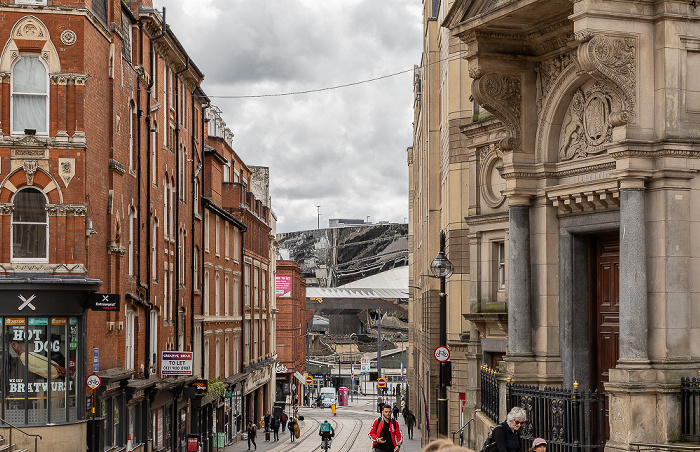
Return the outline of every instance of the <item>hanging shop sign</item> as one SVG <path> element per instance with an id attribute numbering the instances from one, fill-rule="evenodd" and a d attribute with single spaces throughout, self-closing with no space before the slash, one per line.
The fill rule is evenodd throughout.
<path id="1" fill-rule="evenodd" d="M 163 351 L 161 357 L 161 375 L 192 375 L 193 359 L 193 352 L 171 351 Z"/>
<path id="2" fill-rule="evenodd" d="M 111 294 L 93 293 L 89 295 L 87 307 L 94 311 L 119 311 L 120 307 L 120 298 L 119 294 Z"/>

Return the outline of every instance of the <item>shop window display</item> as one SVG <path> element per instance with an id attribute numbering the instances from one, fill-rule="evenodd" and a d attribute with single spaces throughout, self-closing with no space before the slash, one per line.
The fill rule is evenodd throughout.
<path id="1" fill-rule="evenodd" d="M 3 329 L 2 340 L 2 358 L 5 371 L 3 398 L 4 419 L 19 425 L 44 425 L 48 423 L 60 423 L 78 420 L 77 403 L 77 393 L 78 387 L 76 374 L 78 354 L 78 319 L 74 317 L 7 317 L 0 320 Z"/>

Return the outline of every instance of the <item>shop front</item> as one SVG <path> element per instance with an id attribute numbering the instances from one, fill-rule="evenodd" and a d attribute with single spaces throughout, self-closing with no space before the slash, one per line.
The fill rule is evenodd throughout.
<path id="1" fill-rule="evenodd" d="M 97 290 L 101 284 L 99 280 L 76 277 L 16 277 L 2 276 L 0 280 L 0 336 L 0 357 L 2 373 L 2 385 L 0 389 L 0 414 L 7 422 L 31 432 L 41 434 L 44 444 L 54 444 L 62 440 L 75 445 L 75 450 L 85 450 L 87 432 L 84 420 L 86 403 L 84 386 L 85 372 L 84 338 L 85 328 L 85 308 L 89 294 Z"/>

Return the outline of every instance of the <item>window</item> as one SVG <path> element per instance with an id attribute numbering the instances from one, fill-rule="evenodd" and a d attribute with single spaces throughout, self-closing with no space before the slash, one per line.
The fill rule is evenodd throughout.
<path id="1" fill-rule="evenodd" d="M 215 341 L 215 356 L 217 359 L 213 360 L 215 361 L 215 374 L 218 378 L 220 375 L 220 362 L 221 360 L 217 357 L 220 357 L 220 340 L 218 336 Z"/>
<path id="2" fill-rule="evenodd" d="M 198 274 L 199 266 L 198 262 L 199 260 L 199 248 L 195 247 L 193 255 L 193 282 L 192 282 L 195 290 L 199 290 L 198 278 Z"/>
<path id="3" fill-rule="evenodd" d="M 220 255 L 220 219 L 217 215 L 215 223 L 215 253 L 217 257 Z"/>
<path id="4" fill-rule="evenodd" d="M 129 232 L 128 255 L 128 272 L 129 276 L 133 276 L 134 274 L 135 246 L 135 231 L 136 229 L 135 224 L 136 214 L 132 207 L 129 210 Z"/>
<path id="5" fill-rule="evenodd" d="M 259 354 L 259 324 L 258 320 L 254 320 L 253 323 L 253 359 L 257 361 Z"/>
<path id="6" fill-rule="evenodd" d="M 209 272 L 205 270 L 204 275 L 204 291 L 203 302 L 204 314 L 205 316 L 209 315 L 209 304 L 210 300 L 209 295 L 210 297 L 209 290 Z"/>
<path id="7" fill-rule="evenodd" d="M 15 3 L 18 4 L 34 5 L 36 6 L 47 5 L 47 1 L 45 0 L 15 0 Z"/>
<path id="8" fill-rule="evenodd" d="M 173 294 L 174 290 L 173 271 L 170 271 L 169 274 L 170 281 L 169 282 L 169 300 L 168 309 L 166 313 L 168 320 L 172 321 L 173 315 L 174 296 Z"/>
<path id="9" fill-rule="evenodd" d="M 158 362 L 158 313 L 155 309 L 150 312 L 150 334 L 149 355 L 150 361 L 149 365 L 155 369 Z"/>
<path id="10" fill-rule="evenodd" d="M 243 350 L 244 355 L 243 359 L 245 364 L 250 362 L 250 327 L 252 321 L 248 320 L 244 322 L 244 352 Z"/>
<path id="11" fill-rule="evenodd" d="M 167 239 L 168 233 L 168 195 L 169 187 L 166 179 L 164 179 L 163 188 L 164 186 L 163 200 L 164 210 L 163 214 L 164 230 L 164 239 Z"/>
<path id="12" fill-rule="evenodd" d="M 261 282 L 262 290 L 262 304 L 263 308 L 267 306 L 267 272 L 266 270 L 262 270 L 262 284 Z"/>
<path id="13" fill-rule="evenodd" d="M 127 309 L 125 319 L 126 317 L 125 334 L 125 368 L 128 370 L 134 370 L 134 323 L 135 317 L 133 309 Z"/>
<path id="14" fill-rule="evenodd" d="M 134 155 L 135 143 L 134 143 L 136 136 L 134 129 L 137 121 L 136 114 L 136 110 L 135 105 L 131 102 L 129 108 L 129 152 L 128 161 L 130 171 L 134 166 Z"/>
<path id="15" fill-rule="evenodd" d="M 205 337 L 204 348 L 204 379 L 209 379 L 209 373 L 210 375 L 209 368 L 210 359 L 209 354 L 209 339 Z"/>
<path id="16" fill-rule="evenodd" d="M 223 182 L 229 182 L 230 180 L 231 166 L 230 162 L 223 166 Z"/>
<path id="17" fill-rule="evenodd" d="M 154 120 L 151 132 L 151 158 L 152 174 L 151 176 L 152 180 L 152 184 L 157 185 L 157 124 Z"/>
<path id="18" fill-rule="evenodd" d="M 239 289 L 240 285 L 238 276 L 234 276 L 233 281 L 233 315 L 238 317 L 239 313 L 239 307 L 240 299 L 239 294 L 240 296 Z"/>
<path id="19" fill-rule="evenodd" d="M 224 290 L 224 315 L 229 317 L 230 313 L 230 280 L 228 274 L 226 277 L 225 275 Z"/>
<path id="20" fill-rule="evenodd" d="M 12 256 L 14 261 L 48 261 L 48 216 L 46 210 L 47 200 L 43 192 L 34 188 L 26 188 L 17 192 L 13 199 L 14 207 L 12 215 Z"/>
<path id="21" fill-rule="evenodd" d="M 202 375 L 201 370 L 202 365 L 202 361 L 201 357 L 202 355 L 200 351 L 202 342 L 201 343 L 202 335 L 201 326 L 194 326 L 194 342 L 193 375 Z"/>
<path id="22" fill-rule="evenodd" d="M 497 260 L 497 286 L 498 290 L 505 290 L 505 283 L 506 279 L 505 266 L 506 261 L 505 254 L 505 242 L 497 242 L 496 245 L 498 262 Z"/>
<path id="23" fill-rule="evenodd" d="M 131 62 L 132 58 L 132 35 L 131 22 L 127 14 L 122 11 L 121 20 L 122 26 L 122 30 L 124 37 L 122 44 L 122 55 L 127 61 Z"/>
<path id="24" fill-rule="evenodd" d="M 164 285 L 163 300 L 164 298 L 163 306 L 163 310 L 164 324 L 167 319 L 168 299 L 168 264 L 166 260 L 164 263 L 165 267 L 164 276 Z"/>
<path id="25" fill-rule="evenodd" d="M 215 277 L 215 313 L 217 317 L 220 315 L 220 276 L 219 272 L 216 272 Z M 215 356 L 218 356 L 218 352 L 217 355 Z"/>
<path id="26" fill-rule="evenodd" d="M 229 372 L 230 365 L 230 361 L 229 357 L 230 353 L 230 341 L 228 336 L 225 337 L 224 350 L 224 377 L 229 377 L 227 376 L 232 375 Z"/>
<path id="27" fill-rule="evenodd" d="M 16 425 L 45 425 L 49 422 L 75 421 L 79 419 L 77 397 L 78 381 L 76 369 L 82 368 L 81 363 L 82 335 L 77 317 L 14 317 L 12 318 L 0 318 L 0 329 L 4 338 L 0 358 L 6 385 L 0 395 L 4 408 L 4 419 Z M 25 354 L 46 359 L 50 356 L 53 363 L 45 374 L 32 372 L 24 363 L 20 356 Z"/>
<path id="28" fill-rule="evenodd" d="M 155 51 L 152 55 L 153 68 L 152 79 L 153 84 L 151 90 L 152 88 L 152 95 L 154 99 L 158 98 L 158 82 L 157 78 L 158 66 L 158 57 Z"/>
<path id="29" fill-rule="evenodd" d="M 240 242 L 240 231 L 236 228 L 233 233 L 234 242 L 233 247 L 233 258 L 235 262 L 239 262 Z"/>
<path id="30" fill-rule="evenodd" d="M 40 60 L 39 55 L 21 54 L 20 58 L 13 67 L 11 76 L 12 84 L 12 133 L 23 134 L 26 129 L 34 129 L 38 135 L 48 135 L 49 110 L 48 106 L 49 94 L 48 72 L 44 63 Z"/>
<path id="31" fill-rule="evenodd" d="M 238 372 L 239 372 L 240 368 L 239 353 L 240 347 L 240 342 L 238 336 L 234 337 L 233 346 L 233 372 L 234 374 Z"/>
<path id="32" fill-rule="evenodd" d="M 193 205 L 195 215 L 199 215 L 200 214 L 199 209 L 199 183 L 197 178 L 195 178 L 193 182 L 193 189 L 194 207 Z"/>
<path id="33" fill-rule="evenodd" d="M 179 154 L 179 158 L 180 162 L 179 167 L 180 177 L 179 184 L 180 182 L 179 189 L 179 197 L 181 201 L 185 202 L 186 184 L 186 150 L 182 145 Z"/>
<path id="34" fill-rule="evenodd" d="M 228 260 L 229 258 L 229 248 L 230 244 L 229 235 L 229 223 L 227 222 L 225 223 L 224 234 L 224 251 L 225 259 Z"/>
<path id="35" fill-rule="evenodd" d="M 245 306 L 248 307 L 250 306 L 250 278 L 251 278 L 250 274 L 251 268 L 250 264 L 246 264 L 244 267 L 244 296 Z"/>
<path id="36" fill-rule="evenodd" d="M 174 240 L 174 191 L 175 183 L 171 180 L 170 186 L 169 197 L 169 236 Z"/>
<path id="37" fill-rule="evenodd" d="M 255 308 L 260 307 L 259 292 L 259 275 L 260 269 L 256 266 L 253 271 L 253 305 Z"/>
<path id="38" fill-rule="evenodd" d="M 154 219 L 152 224 L 151 251 L 151 270 L 152 280 L 155 281 L 157 280 L 157 249 L 156 242 L 158 223 L 157 219 Z"/>
<path id="39" fill-rule="evenodd" d="M 185 275 L 186 271 L 185 264 L 186 242 L 186 232 L 184 229 L 180 229 L 179 236 L 179 270 L 178 281 L 179 285 L 184 286 L 185 282 Z"/>
<path id="40" fill-rule="evenodd" d="M 205 209 L 204 216 L 204 250 L 207 254 L 209 251 L 209 243 L 210 239 L 209 228 L 209 211 Z"/>

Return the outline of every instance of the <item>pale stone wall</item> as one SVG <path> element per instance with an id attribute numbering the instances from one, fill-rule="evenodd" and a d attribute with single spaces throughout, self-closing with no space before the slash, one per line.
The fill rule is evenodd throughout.
<path id="1" fill-rule="evenodd" d="M 30 434 L 40 434 L 42 438 L 37 440 L 37 451 L 50 450 L 64 452 L 85 452 L 87 445 L 87 435 L 86 422 L 73 424 L 57 425 L 46 427 L 22 427 L 22 430 Z M 19 449 L 34 450 L 35 440 L 33 437 L 29 437 L 13 429 L 12 433 L 11 444 L 15 444 Z M 9 442 L 11 429 L 7 428 L 0 428 L 0 434 Z"/>

